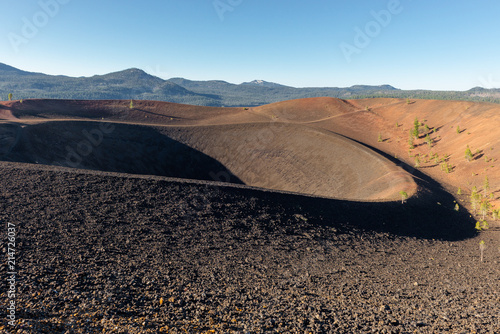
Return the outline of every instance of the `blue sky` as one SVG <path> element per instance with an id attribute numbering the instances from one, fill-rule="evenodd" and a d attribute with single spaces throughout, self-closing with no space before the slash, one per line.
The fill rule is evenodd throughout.
<path id="1" fill-rule="evenodd" d="M 90 76 L 136 67 L 163 78 L 182 77 L 193 80 L 219 79 L 234 83 L 261 79 L 297 87 L 329 86 L 344 87 L 356 84 L 389 84 L 402 89 L 466 90 L 475 86 L 500 87 L 500 68 L 498 60 L 500 53 L 500 2 L 493 0 L 466 1 L 462 0 L 347 0 L 343 1 L 323 0 L 310 1 L 286 0 L 140 0 L 99 0 L 3 0 L 4 14 L 0 23 L 0 62 L 29 71 L 76 76 Z"/>

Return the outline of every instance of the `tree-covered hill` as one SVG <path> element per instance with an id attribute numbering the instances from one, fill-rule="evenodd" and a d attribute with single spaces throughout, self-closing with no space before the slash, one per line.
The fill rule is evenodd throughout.
<path id="1" fill-rule="evenodd" d="M 486 89 L 477 87 L 465 92 L 453 91 L 436 91 L 420 90 L 410 91 L 400 90 L 388 85 L 375 86 L 359 85 L 346 88 L 324 87 L 297 88 L 259 80 L 238 84 L 234 84 L 219 80 L 203 81 L 193 81 L 182 78 L 174 78 L 166 80 L 150 75 L 143 71 L 135 68 L 107 74 L 84 77 L 57 76 L 25 71 L 0 63 L 0 100 L 7 99 L 8 94 L 12 93 L 14 99 L 40 98 L 65 99 L 136 99 L 165 101 L 197 105 L 216 106 L 254 106 L 292 99 L 325 96 L 348 99 L 378 97 L 411 98 L 480 101 L 500 103 L 500 89 Z"/>

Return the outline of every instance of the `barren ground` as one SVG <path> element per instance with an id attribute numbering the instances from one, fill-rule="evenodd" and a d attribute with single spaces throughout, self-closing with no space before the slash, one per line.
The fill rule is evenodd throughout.
<path id="1" fill-rule="evenodd" d="M 128 101 L 54 101 L 32 100 L 4 104 L 0 109 L 1 177 L 0 221 L 16 225 L 17 317 L 15 329 L 3 321 L 0 331 L 8 333 L 96 333 L 217 332 L 344 333 L 375 332 L 398 333 L 472 332 L 499 333 L 500 229 L 490 220 L 490 229 L 478 233 L 474 228 L 475 220 L 467 210 L 467 193 L 475 184 L 481 190 L 483 176 L 488 175 L 492 193 L 498 194 L 497 140 L 493 126 L 499 110 L 496 105 L 438 101 L 368 100 L 350 101 L 322 98 L 291 101 L 255 108 L 205 108 L 136 100 L 134 109 L 128 109 Z M 433 151 L 448 155 L 454 171 L 448 175 L 430 162 L 415 170 L 407 149 L 407 134 L 416 116 L 435 130 Z M 470 164 L 463 157 L 464 144 L 480 150 Z M 420 138 L 414 153 L 427 154 L 429 149 Z M 479 261 L 479 240 L 485 240 L 484 262 Z M 410 198 L 402 205 L 400 191 L 406 190 Z M 460 186 L 465 191 L 463 196 L 452 196 Z M 5 306 L 8 300 L 5 288 L 0 297 Z M 8 273 L 6 259 L 1 272 Z M 455 133 L 458 124 L 465 132 Z M 454 200 L 461 205 L 457 213 Z"/>

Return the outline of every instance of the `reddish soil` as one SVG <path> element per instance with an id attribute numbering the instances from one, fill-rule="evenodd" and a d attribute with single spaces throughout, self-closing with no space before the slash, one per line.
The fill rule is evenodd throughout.
<path id="1" fill-rule="evenodd" d="M 211 173 L 216 176 L 212 180 L 238 179 L 250 186 L 338 198 L 362 200 L 397 200 L 401 198 L 400 191 L 405 191 L 410 196 L 417 192 L 417 186 L 410 175 L 390 161 L 364 146 L 331 132 L 308 126 L 312 120 L 325 118 L 337 111 L 346 112 L 353 108 L 351 104 L 340 100 L 327 98 L 277 104 L 276 109 L 283 113 L 278 116 L 264 112 L 260 109 L 198 107 L 161 102 L 136 101 L 132 110 L 129 101 L 79 101 L 29 100 L 11 106 L 11 113 L 26 125 L 19 128 L 20 140 L 7 159 L 11 161 L 18 161 L 140 174 L 149 174 L 176 177 L 204 179 Z M 184 168 L 196 170 L 188 176 L 180 173 Z M 309 104 L 313 107 L 311 114 L 303 108 Z M 189 166 L 179 160 L 189 156 Z M 197 162 L 213 158 L 212 164 Z M 285 117 L 294 118 L 293 124 Z M 217 163 L 223 164 L 216 168 Z"/>
<path id="2" fill-rule="evenodd" d="M 15 328 L 5 322 L 0 325 L 1 333 L 185 333 L 211 332 L 228 333 L 369 333 L 499 332 L 500 251 L 499 228 L 489 219 L 491 228 L 478 233 L 474 228 L 475 220 L 468 210 L 467 192 L 475 185 L 483 195 L 482 179 L 488 175 L 493 196 L 498 196 L 500 176 L 496 168 L 499 106 L 466 102 L 377 99 L 345 101 L 329 98 L 316 98 L 282 102 L 255 108 L 213 108 L 144 101 L 114 101 L 27 100 L 0 104 L 0 221 L 16 225 L 17 288 Z M 416 117 L 434 130 L 432 153 L 448 154 L 452 172 L 446 173 L 423 157 L 430 150 L 421 138 L 416 141 L 417 148 L 408 153 L 408 132 Z M 471 162 L 465 161 L 465 146 L 480 150 Z M 415 153 L 422 156 L 422 167 L 413 169 Z M 479 243 L 485 240 L 484 262 L 480 261 Z M 401 203 L 401 189 L 409 193 L 405 204 Z M 465 191 L 463 196 L 453 196 L 459 186 Z M 1 303 L 10 301 L 2 289 Z M 6 257 L 1 272 L 8 273 Z M 457 212 L 454 200 L 462 204 Z"/>
<path id="3" fill-rule="evenodd" d="M 352 106 L 351 110 L 340 110 L 332 115 L 308 124 L 343 135 L 377 149 L 396 159 L 396 164 L 407 164 L 406 170 L 413 174 L 415 163 L 415 156 L 419 155 L 421 162 L 420 170 L 431 177 L 455 195 L 459 187 L 468 195 L 475 185 L 480 192 L 486 195 L 483 189 L 484 179 L 488 176 L 490 187 L 488 194 L 493 194 L 492 204 L 500 208 L 500 132 L 497 126 L 500 122 L 500 106 L 494 104 L 457 101 L 413 100 L 408 104 L 406 100 L 398 99 L 368 99 L 348 101 Z M 430 149 L 424 140 L 425 134 L 421 134 L 419 139 L 415 141 L 416 148 L 410 151 L 408 142 L 410 130 L 416 118 L 431 129 L 430 138 L 434 141 Z M 429 158 L 429 154 L 438 154 L 440 159 L 444 158 L 451 167 L 451 174 L 441 171 L 441 161 L 437 162 Z M 282 110 L 273 105 L 259 107 L 265 114 L 271 112 L 286 114 L 286 107 Z M 465 158 L 465 151 L 468 144 L 474 154 L 474 159 L 469 163 Z M 469 207 L 467 196 L 457 196 L 464 206 Z M 294 122 L 295 116 L 284 117 L 283 121 Z M 378 142 L 379 133 L 384 141 Z M 327 108 L 316 105 L 315 108 L 320 109 Z M 457 134 L 457 127 L 461 129 Z"/>

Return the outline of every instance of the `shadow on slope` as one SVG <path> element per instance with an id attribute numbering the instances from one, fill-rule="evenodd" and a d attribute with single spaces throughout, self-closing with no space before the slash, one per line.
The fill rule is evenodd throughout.
<path id="1" fill-rule="evenodd" d="M 4 123 L 6 124 L 0 124 L 0 160 L 3 160 L 5 157 L 9 156 L 11 152 L 14 147 L 19 141 L 21 132 L 21 126 L 17 124 Z"/>
<path id="2" fill-rule="evenodd" d="M 474 227 L 475 221 L 467 210 L 460 207 L 458 213 L 455 209 L 455 198 L 449 193 L 435 180 L 409 165 L 393 157 L 378 149 L 347 137 L 342 136 L 362 145 L 386 158 L 412 175 L 419 188 L 419 192 L 404 203 L 398 202 L 384 202 L 378 203 L 341 201 L 324 199 L 324 204 L 321 199 L 314 203 L 310 202 L 311 208 L 325 217 L 321 223 L 330 224 L 339 220 L 348 222 L 347 226 L 358 227 L 364 229 L 394 233 L 399 235 L 431 239 L 440 239 L 454 241 L 473 237 L 478 234 Z M 303 200 L 309 203 L 308 199 Z"/>
<path id="3" fill-rule="evenodd" d="M 0 124 L 0 141 L 6 142 L 1 151 L 0 159 L 6 161 L 23 162 L 116 172 L 204 180 L 213 180 L 219 175 L 225 175 L 224 181 L 239 184 L 244 183 L 218 161 L 199 151 L 166 136 L 151 127 L 103 122 L 59 121 L 32 125 L 6 124 Z"/>
<path id="4" fill-rule="evenodd" d="M 231 207 L 241 213 L 242 222 L 255 215 L 255 209 L 263 207 L 272 207 L 279 220 L 272 219 L 260 228 L 267 229 L 269 233 L 277 229 L 290 234 L 302 235 L 310 230 L 314 232 L 321 226 L 332 229 L 337 232 L 355 234 L 360 230 L 390 233 L 397 236 L 456 241 L 474 237 L 477 233 L 474 228 L 475 223 L 466 210 L 455 211 L 453 202 L 445 191 L 424 189 L 417 196 L 413 196 L 404 203 L 398 202 L 361 202 L 331 199 L 284 193 L 231 187 L 218 189 L 214 187 L 214 191 L 200 190 L 205 203 L 216 200 L 222 203 L 230 199 Z M 239 227 L 244 235 L 246 229 L 249 234 L 253 228 L 242 223 Z M 247 198 L 239 202 L 239 197 Z M 322 237 L 316 234 L 318 239 Z"/>
<path id="5" fill-rule="evenodd" d="M 379 155 L 352 141 L 333 133 L 296 124 L 282 123 L 248 123 L 227 125 L 188 127 L 166 127 L 161 129 L 167 136 L 207 154 L 225 165 L 247 185 L 269 189 L 294 192 L 323 197 L 352 200 L 397 200 L 401 197 L 399 192 L 404 190 L 411 196 L 416 192 L 417 186 L 410 175 Z"/>
<path id="6" fill-rule="evenodd" d="M 118 228 L 121 234 L 126 226 L 137 227 L 138 222 L 149 228 L 156 227 L 169 230 L 181 226 L 184 234 L 174 243 L 180 250 L 210 240 L 210 248 L 217 247 L 225 251 L 244 242 L 265 242 L 299 254 L 305 250 L 293 248 L 292 244 L 282 243 L 283 239 L 310 239 L 318 242 L 339 240 L 338 234 L 348 234 L 355 238 L 363 238 L 364 232 L 390 233 L 396 238 L 400 236 L 451 241 L 458 241 L 477 236 L 473 221 L 465 210 L 455 211 L 445 192 L 424 190 L 404 203 L 398 202 L 361 202 L 331 199 L 280 192 L 219 183 L 206 183 L 159 179 L 149 176 L 118 175 L 89 170 L 84 172 L 53 166 L 28 165 L 0 163 L 2 174 L 12 176 L 2 178 L 9 201 L 1 202 L 6 207 L 2 214 L 12 209 L 18 221 L 29 220 L 27 215 L 37 211 L 47 216 L 46 207 L 51 205 L 50 215 L 59 219 L 64 215 L 72 222 L 77 214 L 88 212 L 107 222 L 103 225 L 94 220 L 80 219 L 107 228 Z M 161 236 L 160 245 L 166 243 L 161 230 L 148 237 Z M 113 212 L 115 217 L 119 217 L 119 222 L 112 223 L 109 219 L 108 212 Z M 105 203 L 103 211 L 94 207 L 96 200 Z M 131 233 L 144 239 L 149 234 Z M 42 218 L 43 226 L 52 219 Z M 31 210 L 18 209 L 28 204 Z M 131 206 L 122 206 L 121 203 L 135 203 Z M 74 205 L 82 206 L 80 211 Z M 356 243 L 345 247 L 355 247 Z"/>

